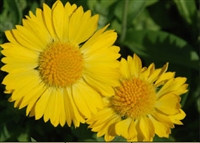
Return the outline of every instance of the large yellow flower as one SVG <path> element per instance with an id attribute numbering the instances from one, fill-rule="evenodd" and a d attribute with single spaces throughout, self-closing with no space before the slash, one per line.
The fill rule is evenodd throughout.
<path id="1" fill-rule="evenodd" d="M 128 141 L 152 141 L 155 134 L 156 134 L 160 137 L 168 137 L 172 128 L 173 128 L 175 124 L 181 125 L 182 124 L 181 120 L 185 117 L 185 113 L 181 110 L 180 99 L 179 95 L 187 92 L 186 78 L 180 77 L 174 78 L 175 72 L 166 72 L 168 64 L 164 65 L 162 68 L 156 69 L 154 64 L 151 64 L 147 69 L 146 67 L 142 68 L 141 60 L 136 54 L 132 59 L 129 55 L 127 61 L 122 58 L 120 71 L 122 76 L 121 75 L 120 81 L 121 85 L 115 88 L 115 94 L 111 97 L 105 98 L 105 108 L 100 111 L 89 119 L 87 122 L 94 132 L 98 132 L 97 135 L 99 137 L 105 135 L 104 137 L 106 141 L 110 141 L 114 139 L 116 135 L 124 137 Z"/>
<path id="2" fill-rule="evenodd" d="M 117 60 L 120 56 L 119 51 L 119 47 L 113 45 L 118 35 L 112 30 L 105 31 L 107 26 L 97 31 L 99 15 L 91 16 L 91 10 L 84 12 L 82 7 L 77 7 L 77 5 L 68 3 L 64 5 L 59 0 L 54 3 L 52 9 L 45 4 L 43 4 L 43 10 L 37 8 L 35 16 L 31 11 L 23 22 L 22 26 L 17 25 L 15 29 L 5 32 L 9 42 L 1 45 L 3 49 L 2 52 L 5 57 L 1 60 L 6 64 L 1 69 L 4 71 L 8 72 L 2 83 L 7 86 L 5 92 L 11 94 L 10 101 L 15 101 L 14 107 L 22 108 L 27 106 L 26 115 L 35 116 L 35 119 L 39 119 L 43 116 L 45 122 L 50 121 L 55 127 L 59 124 L 63 126 L 67 121 L 68 127 L 73 122 L 76 127 L 85 122 L 85 118 L 89 117 L 99 109 L 103 107 L 102 100 L 100 93 L 105 96 L 114 94 L 113 86 L 119 85 L 118 79 L 120 75 L 116 70 L 120 64 Z"/>

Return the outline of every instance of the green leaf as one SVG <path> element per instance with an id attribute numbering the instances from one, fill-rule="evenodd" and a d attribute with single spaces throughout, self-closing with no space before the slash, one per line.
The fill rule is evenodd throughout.
<path id="1" fill-rule="evenodd" d="M 155 135 L 153 139 L 154 142 L 174 142 L 175 140 L 170 134 L 169 138 L 161 138 L 156 135 Z"/>
<path id="2" fill-rule="evenodd" d="M 168 62 L 177 64 L 196 69 L 198 69 L 199 63 L 199 57 L 198 55 L 188 43 L 182 39 L 172 34 L 165 32 L 160 31 L 142 30 L 136 30 L 130 29 L 132 30 L 128 30 L 125 42 L 123 43 L 134 52 L 141 56 L 142 57 L 151 61 Z"/>
<path id="3" fill-rule="evenodd" d="M 106 0 L 101 0 L 101 2 L 100 3 L 102 8 L 104 8 L 107 7 L 105 8 L 109 7 L 114 4 L 117 0 L 108 0 L 110 1 Z"/>
<path id="4" fill-rule="evenodd" d="M 14 22 L 14 24 L 21 23 L 22 15 L 23 8 L 26 6 L 26 1 L 23 1 L 23 2 L 19 0 L 4 0 L 5 6 L 4 4 L 5 8 L 5 9 L 9 10 L 10 13 L 12 18 L 12 22 Z"/>
<path id="5" fill-rule="evenodd" d="M 198 111 L 200 114 L 200 96 L 197 100 L 197 105 Z"/>
<path id="6" fill-rule="evenodd" d="M 30 137 L 28 133 L 26 132 L 22 132 L 17 138 L 17 139 L 19 142 L 30 141 Z"/>
<path id="7" fill-rule="evenodd" d="M 186 22 L 190 24 L 194 23 L 195 22 L 196 22 L 197 11 L 196 7 L 195 2 L 194 0 L 174 0 L 175 3 L 177 7 L 179 12 L 183 19 L 185 19 Z"/>
<path id="8" fill-rule="evenodd" d="M 118 34 L 122 34 L 120 33 L 122 32 L 121 25 L 118 20 L 114 19 L 113 21 L 112 19 L 111 25 L 111 29 L 115 29 L 115 30 Z"/>
<path id="9" fill-rule="evenodd" d="M 4 124 L 0 126 L 0 141 L 5 141 L 11 137 L 11 135 L 7 128 L 8 127 Z"/>
<path id="10" fill-rule="evenodd" d="M 154 22 L 158 25 L 163 29 L 172 29 L 179 32 L 180 27 L 182 27 L 183 26 L 179 24 L 183 21 L 180 22 L 180 16 L 179 16 L 175 6 L 171 4 L 173 4 L 173 1 L 165 0 L 159 0 L 158 2 L 154 3 L 154 4 L 147 7 L 146 8 L 149 12 L 150 17 L 154 20 Z"/>
<path id="11" fill-rule="evenodd" d="M 153 30 L 157 30 L 161 29 L 159 25 L 156 24 L 150 15 L 148 10 L 146 9 L 144 9 L 133 21 L 132 26 L 133 24 L 134 29 L 140 30 L 145 29 Z"/>
<path id="12" fill-rule="evenodd" d="M 128 3 L 127 21 L 127 25 L 130 25 L 135 17 L 144 9 L 146 0 L 129 0 Z M 120 0 L 115 8 L 115 9 L 114 13 L 117 18 L 122 22 L 123 20 L 124 2 L 124 0 Z"/>
<path id="13" fill-rule="evenodd" d="M 36 8 L 40 7 L 39 6 L 37 2 L 35 1 L 33 2 L 32 2 L 30 6 L 30 10 L 28 11 L 32 11 L 35 15 Z"/>
<path id="14" fill-rule="evenodd" d="M 113 141 L 114 142 L 125 142 L 128 141 L 124 138 L 120 136 L 116 136 Z"/>
<path id="15" fill-rule="evenodd" d="M 38 142 L 33 138 L 31 137 L 31 142 Z"/>
<path id="16" fill-rule="evenodd" d="M 94 11 L 95 7 L 95 5 L 96 5 L 98 1 L 96 0 L 88 0 L 87 3 L 88 6 L 90 10 Z"/>
<path id="17" fill-rule="evenodd" d="M 147 0 L 146 2 L 146 6 L 149 6 L 154 4 L 158 2 L 160 0 Z"/>
<path id="18" fill-rule="evenodd" d="M 98 14 L 100 16 L 99 19 L 98 24 L 98 28 L 102 28 L 103 27 L 109 23 L 111 23 L 112 20 L 114 16 L 113 11 L 114 6 L 117 0 L 108 0 L 110 1 L 106 0 L 91 0 L 87 1 L 87 4 L 90 10 L 92 10 L 93 15 L 94 14 Z"/>
<path id="19" fill-rule="evenodd" d="M 86 124 L 81 124 L 80 127 L 76 128 L 72 127 L 74 126 L 71 127 L 72 133 L 72 134 L 78 138 L 80 142 L 81 141 L 84 141 L 88 139 L 91 139 L 94 133 L 89 129 L 88 130 L 88 125 Z"/>

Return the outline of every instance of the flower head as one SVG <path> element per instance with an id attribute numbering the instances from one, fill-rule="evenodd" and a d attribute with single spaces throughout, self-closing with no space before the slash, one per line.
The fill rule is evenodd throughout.
<path id="1" fill-rule="evenodd" d="M 117 136 L 121 136 L 130 141 L 152 141 L 155 134 L 156 134 L 160 137 L 168 137 L 172 128 L 174 128 L 174 124 L 182 125 L 181 120 L 185 117 L 185 113 L 181 110 L 180 99 L 180 95 L 187 92 L 186 78 L 180 77 L 174 78 L 175 72 L 166 72 L 168 65 L 169 64 L 165 64 L 162 68 L 156 69 L 154 64 L 152 64 L 148 67 L 142 67 L 140 58 L 136 54 L 132 59 L 129 55 L 127 61 L 122 58 L 120 70 L 121 74 L 120 82 L 120 86 L 115 87 L 115 93 L 113 96 L 105 98 L 105 107 L 96 114 L 90 118 L 87 122 L 94 132 L 98 132 L 97 135 L 99 137 L 105 135 L 104 137 L 106 141 L 111 141 Z"/>
<path id="2" fill-rule="evenodd" d="M 91 16 L 91 10 L 84 12 L 82 6 L 78 7 L 74 4 L 66 3 L 64 6 L 61 1 L 57 0 L 50 9 L 45 3 L 43 6 L 43 10 L 39 9 L 36 10 L 36 16 L 31 11 L 24 21 L 22 25 L 17 25 L 15 29 L 4 32 L 9 41 L 9 42 L 0 46 L 3 48 L 2 53 L 5 57 L 1 61 L 6 64 L 0 69 L 7 72 L 8 74 L 4 79 L 2 83 L 6 86 L 6 93 L 12 94 L 9 100 L 15 102 L 14 106 L 21 108 L 27 106 L 26 115 L 35 116 L 35 119 L 39 119 L 43 116 L 45 122 L 50 121 L 55 127 L 59 124 L 63 127 L 67 121 L 68 127 L 73 122 L 76 127 L 85 122 L 85 118 L 88 118 L 99 109 L 103 107 L 102 101 L 100 93 L 106 96 L 114 94 L 113 86 L 119 85 L 118 79 L 120 75 L 116 70 L 120 65 L 117 59 L 120 56 L 119 51 L 119 47 L 113 45 L 118 35 L 112 30 L 105 31 L 107 27 L 97 30 L 99 16 L 97 15 Z"/>

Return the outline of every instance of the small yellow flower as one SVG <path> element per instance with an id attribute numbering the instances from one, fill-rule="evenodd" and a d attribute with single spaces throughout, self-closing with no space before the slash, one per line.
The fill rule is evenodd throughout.
<path id="1" fill-rule="evenodd" d="M 121 65 L 120 69 L 121 75 L 120 81 L 121 85 L 115 88 L 115 93 L 113 96 L 105 98 L 105 108 L 101 110 L 96 114 L 90 118 L 87 122 L 94 132 L 98 132 L 97 135 L 99 137 L 105 135 L 104 137 L 106 141 L 111 141 L 117 136 L 121 136 L 130 141 L 152 141 L 155 134 L 156 134 L 160 137 L 168 137 L 171 131 L 171 128 L 174 128 L 174 124 L 182 125 L 181 120 L 185 117 L 185 113 L 181 110 L 180 99 L 180 95 L 186 93 L 187 89 L 186 78 L 180 77 L 174 78 L 175 72 L 166 72 L 168 67 L 168 63 L 163 66 L 162 68 L 156 69 L 154 64 L 152 64 L 148 67 L 142 67 L 140 58 L 136 54 L 132 59 L 129 55 L 127 61 L 122 58 L 121 61 Z"/>
<path id="2" fill-rule="evenodd" d="M 97 31 L 99 15 L 91 16 L 91 10 L 84 12 L 82 6 L 78 7 L 74 4 L 67 3 L 64 5 L 58 0 L 53 5 L 52 9 L 45 4 L 43 4 L 43 10 L 39 9 L 36 10 L 36 16 L 31 11 L 23 22 L 22 26 L 17 24 L 16 29 L 10 30 L 5 32 L 9 42 L 2 45 L 2 53 L 5 57 L 1 61 L 6 64 L 0 69 L 9 73 L 2 82 L 6 87 L 5 93 L 12 94 L 9 100 L 15 102 L 14 106 L 21 108 L 27 106 L 26 115 L 35 116 L 35 119 L 39 119 L 43 116 L 45 122 L 50 121 L 55 127 L 59 124 L 63 127 L 67 121 L 68 127 L 73 122 L 76 127 L 85 122 L 85 118 L 88 118 L 99 109 L 103 107 L 103 103 L 100 93 L 106 96 L 114 94 L 113 86 L 119 85 L 118 79 L 121 75 L 115 70 L 121 65 L 117 60 L 120 56 L 119 51 L 119 47 L 113 45 L 118 35 L 112 30 L 105 31 L 107 26 Z"/>

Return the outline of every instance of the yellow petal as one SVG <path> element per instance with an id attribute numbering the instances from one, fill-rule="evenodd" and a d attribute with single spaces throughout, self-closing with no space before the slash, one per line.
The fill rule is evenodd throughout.
<path id="1" fill-rule="evenodd" d="M 77 34 L 81 23 L 81 19 L 83 15 L 84 11 L 83 12 L 83 7 L 81 6 L 77 8 L 75 12 L 71 15 L 69 23 L 69 39 L 71 43 L 76 43 L 76 41 L 74 41 L 74 37 L 76 37 L 76 33 Z"/>
<path id="2" fill-rule="evenodd" d="M 44 114 L 45 109 L 47 108 L 47 104 L 48 104 L 51 92 L 51 90 L 50 89 L 46 89 L 37 102 L 35 108 L 35 114 L 36 112 L 35 117 L 36 121 L 37 120 L 41 118 Z"/>
<path id="3" fill-rule="evenodd" d="M 24 47 L 28 48 L 34 51 L 42 51 L 42 48 L 38 47 L 37 45 L 38 41 L 36 44 L 31 41 L 29 41 L 20 33 L 21 32 L 16 29 L 11 30 L 13 31 L 6 31 L 5 33 L 7 38 L 10 39 L 10 40 L 13 44 L 20 45 Z"/>
<path id="4" fill-rule="evenodd" d="M 10 90 L 11 89 L 13 90 L 24 85 L 22 84 L 27 81 L 28 82 L 26 79 L 31 76 L 35 75 L 34 72 L 30 71 L 27 72 L 21 72 L 18 74 L 19 73 L 15 74 L 17 73 L 11 73 L 9 74 L 3 79 L 2 84 L 6 85 L 6 90 Z"/>
<path id="5" fill-rule="evenodd" d="M 141 131 L 141 132 L 143 135 L 144 139 L 141 141 L 151 141 L 154 136 L 155 132 L 154 127 L 151 121 L 148 117 L 142 117 L 140 118 L 138 124 L 139 122 L 139 127 Z"/>
<path id="6" fill-rule="evenodd" d="M 17 40 L 20 44 L 21 45 L 32 50 L 40 52 L 43 50 L 44 46 L 45 45 L 40 44 L 40 43 L 38 40 L 35 44 L 34 41 L 30 40 L 28 40 L 24 34 L 19 31 L 15 29 L 13 29 L 12 32 L 12 34 Z"/>
<path id="7" fill-rule="evenodd" d="M 90 78 L 94 79 L 94 80 L 103 84 L 105 84 L 105 86 L 111 86 L 116 87 L 114 86 L 119 86 L 119 82 L 120 72 L 118 71 L 119 63 L 113 59 L 113 61 L 109 60 L 105 61 L 97 61 L 93 60 L 85 63 L 85 67 L 88 69 L 83 71 L 83 76 L 85 79 Z M 94 84 L 93 86 L 95 86 Z"/>
<path id="8" fill-rule="evenodd" d="M 152 114 L 152 115 L 157 121 L 162 122 L 168 124 L 169 127 L 173 128 L 174 126 L 170 119 L 168 118 L 170 117 L 166 115 L 156 111 L 153 113 Z"/>
<path id="9" fill-rule="evenodd" d="M 74 92 L 73 94 L 74 90 L 73 92 L 72 88 L 67 88 L 67 91 L 69 96 L 68 97 L 69 101 L 71 104 L 71 106 L 67 108 L 71 108 L 71 115 L 73 113 L 72 119 L 75 127 L 79 127 L 80 125 L 80 123 L 85 123 L 85 119 L 83 115 L 81 114 L 77 108 L 77 107 L 73 99 L 73 97 L 72 99 Z"/>
<path id="10" fill-rule="evenodd" d="M 140 72 L 141 74 L 142 64 L 140 59 L 135 53 L 133 56 L 133 60 L 132 57 L 131 59 L 129 55 L 127 60 L 129 65 L 131 77 L 134 76 L 135 77 L 139 77 Z M 132 58 L 132 63 L 131 61 Z"/>
<path id="11" fill-rule="evenodd" d="M 62 40 L 63 38 L 64 31 L 65 32 L 67 32 L 63 30 L 66 25 L 65 26 L 64 20 L 65 16 L 65 12 L 64 7 L 61 1 L 56 1 L 53 6 L 52 10 L 53 26 L 55 30 L 55 32 L 58 38 Z"/>
<path id="12" fill-rule="evenodd" d="M 60 119 L 60 110 L 61 112 L 60 103 L 60 99 L 59 101 L 60 98 L 59 97 L 62 91 L 62 89 L 61 89 L 57 88 L 59 89 L 54 89 L 55 91 L 53 93 L 55 97 L 54 100 L 55 98 L 54 103 L 54 107 L 52 111 L 53 114 L 52 115 L 51 119 L 50 119 L 52 124 L 56 127 L 59 123 Z"/>
<path id="13" fill-rule="evenodd" d="M 82 79 L 73 87 L 77 87 L 73 89 L 76 91 L 80 91 L 79 92 L 83 99 L 81 102 L 85 102 L 87 106 L 87 107 L 90 111 L 90 112 L 94 114 L 97 113 L 97 110 L 103 108 L 103 102 L 101 97 L 100 94 L 93 89 L 86 83 Z M 80 100 L 78 97 L 76 100 Z M 83 110 L 82 108 L 81 110 Z"/>
<path id="14" fill-rule="evenodd" d="M 25 19 L 21 22 L 23 22 L 23 25 L 30 33 L 31 34 L 37 39 L 40 39 L 37 41 L 41 41 L 41 44 L 44 46 L 42 47 L 36 47 L 39 48 L 45 49 L 48 44 L 52 41 L 52 37 L 49 32 L 44 21 L 43 13 L 41 9 L 37 9 L 36 11 L 37 17 L 30 19 Z"/>
<path id="15" fill-rule="evenodd" d="M 186 82 L 186 78 L 182 77 L 178 77 L 174 79 L 172 79 L 170 80 L 165 83 L 162 88 L 158 91 L 157 95 L 158 99 L 159 97 L 164 95 L 168 93 L 173 93 L 179 95 L 180 95 L 187 92 L 187 84 L 183 84 Z"/>
<path id="16" fill-rule="evenodd" d="M 26 78 L 22 78 L 20 81 L 20 84 L 18 85 L 16 85 L 16 89 L 14 91 L 12 95 L 12 99 L 15 100 L 21 98 L 25 96 L 30 92 L 36 87 L 37 87 L 38 84 L 40 80 L 39 77 L 35 71 L 32 72 L 28 73 L 30 74 L 26 74 L 30 76 L 26 76 Z M 12 82 L 12 81 L 13 80 L 9 81 Z"/>
<path id="17" fill-rule="evenodd" d="M 128 63 L 123 57 L 121 60 L 121 64 L 120 71 L 122 75 L 122 77 L 125 77 L 123 78 L 128 79 L 130 76 L 130 72 L 129 68 Z"/>
<path id="18" fill-rule="evenodd" d="M 156 85 L 157 87 L 165 83 L 166 81 L 171 79 L 174 78 L 175 74 L 175 72 L 169 72 L 162 74 L 155 83 L 155 87 Z"/>
<path id="19" fill-rule="evenodd" d="M 74 12 L 77 8 L 77 5 L 75 4 L 71 5 L 68 1 L 65 5 L 65 12 L 67 17 L 70 17 Z"/>
<path id="20" fill-rule="evenodd" d="M 25 58 L 32 60 L 34 59 L 35 60 L 38 58 L 39 54 L 39 53 L 32 50 L 26 48 L 20 45 L 15 44 L 11 43 L 4 43 L 6 44 L 2 44 L 1 47 L 5 50 L 1 50 L 1 53 L 6 56 L 10 57 L 14 57 L 19 59 L 22 58 L 24 59 Z"/>
<path id="21" fill-rule="evenodd" d="M 118 116 L 113 116 L 107 120 L 105 120 L 107 121 L 103 123 L 103 128 L 102 126 L 101 130 L 98 131 L 97 136 L 98 137 L 99 137 L 105 134 L 108 134 L 109 128 L 112 127 L 114 128 L 114 126 L 111 126 L 115 124 L 119 121 L 119 120 Z"/>
<path id="22" fill-rule="evenodd" d="M 31 50 L 40 51 L 45 49 L 50 40 L 50 36 L 48 32 L 46 30 L 43 24 L 42 26 L 42 23 L 39 23 L 40 25 L 33 23 L 35 22 L 29 21 L 28 20 L 23 22 L 24 24 L 24 26 L 16 25 L 17 31 L 13 31 L 13 34 L 17 37 L 15 38 L 19 40 L 19 37 L 17 36 L 21 36 L 23 40 L 23 41 L 19 42 L 23 45 L 27 47 L 25 48 L 31 48 Z M 33 48 L 30 47 L 23 42 L 29 43 L 28 44 L 33 46 Z"/>
<path id="23" fill-rule="evenodd" d="M 127 139 L 130 139 L 129 130 L 129 126 L 130 128 L 131 123 L 135 121 L 131 121 L 133 120 L 131 118 L 127 118 L 127 119 L 121 121 L 117 123 L 116 123 L 115 127 L 116 133 L 118 136 L 122 136 Z M 134 134 L 133 132 L 132 134 Z"/>
<path id="24" fill-rule="evenodd" d="M 74 35 L 73 41 L 77 43 L 81 43 L 88 39 L 93 34 L 97 28 L 98 24 L 99 15 L 94 15 L 96 16 L 91 17 L 91 11 L 89 10 L 85 12 L 82 16 L 81 18 L 80 16 L 81 20 L 81 24 L 77 27 L 75 28 L 79 30 L 77 31 L 76 35 Z M 71 23 L 71 18 L 70 21 Z M 73 16 L 72 17 L 73 19 Z"/>
<path id="25" fill-rule="evenodd" d="M 18 99 L 17 99 L 14 104 L 15 109 L 16 108 L 20 107 L 20 106 L 22 99 L 22 98 Z M 11 98 L 11 100 L 12 100 L 12 99 Z"/>
<path id="26" fill-rule="evenodd" d="M 87 11 L 84 15 L 82 19 L 81 28 L 80 26 L 79 34 L 78 32 L 76 36 L 78 37 L 75 40 L 78 42 L 76 43 L 81 43 L 85 41 L 90 37 L 91 37 L 93 33 L 94 33 L 97 28 L 98 24 L 99 15 L 95 15 L 88 19 L 86 16 L 87 13 L 92 13 L 89 11 Z"/>
<path id="27" fill-rule="evenodd" d="M 156 81 L 163 73 L 165 73 L 168 67 L 168 63 L 166 63 L 163 67 L 155 70 L 153 71 L 155 72 L 151 72 L 153 73 L 149 76 L 148 81 L 152 83 Z"/>
<path id="28" fill-rule="evenodd" d="M 164 137 L 168 138 L 170 133 L 171 133 L 171 131 L 169 125 L 165 123 L 157 121 L 154 117 L 150 116 L 149 117 L 151 120 L 154 126 L 155 132 L 159 137 Z"/>
<path id="29" fill-rule="evenodd" d="M 45 88 L 43 88 L 39 90 L 38 91 L 34 96 L 32 96 L 30 101 L 27 107 L 26 112 L 27 117 L 30 112 L 30 116 L 33 116 L 35 113 L 35 108 L 34 110 L 36 102 L 38 99 L 42 94 Z"/>
<path id="30" fill-rule="evenodd" d="M 114 95 L 114 89 L 110 86 L 106 84 L 103 84 L 95 79 L 91 77 L 87 76 L 84 77 L 84 78 L 90 85 L 91 86 L 92 86 L 95 90 L 100 91 L 101 94 L 105 96 L 110 96 Z"/>
<path id="31" fill-rule="evenodd" d="M 20 43 L 18 42 L 13 34 L 12 30 L 8 30 L 4 32 L 6 33 L 5 34 L 8 40 L 12 43 L 16 45 L 20 45 Z"/>
<path id="32" fill-rule="evenodd" d="M 94 54 L 96 53 L 101 56 L 103 56 L 99 54 L 102 53 L 103 55 L 107 55 L 107 53 L 105 53 L 110 50 L 109 49 L 114 43 L 117 37 L 117 33 L 112 30 L 104 31 L 106 32 L 102 33 L 104 29 L 105 30 L 106 26 L 105 28 L 98 30 L 85 44 L 81 47 L 81 51 L 84 52 L 86 58 L 87 56 L 88 58 L 97 57 Z M 120 54 L 116 53 L 114 53 L 118 56 Z M 104 52 L 105 51 L 106 49 L 106 52 Z M 113 52 L 112 49 L 111 51 Z"/>
<path id="33" fill-rule="evenodd" d="M 170 120 L 175 124 L 182 125 L 183 124 L 180 120 L 184 119 L 186 115 L 184 111 L 180 109 L 178 114 L 171 116 L 169 116 Z"/>
<path id="34" fill-rule="evenodd" d="M 150 65 L 149 66 L 146 70 L 145 68 L 147 67 L 144 67 L 140 77 L 141 78 L 144 80 L 148 80 L 149 76 L 155 71 L 155 64 L 153 63 Z"/>
<path id="35" fill-rule="evenodd" d="M 50 35 L 51 35 L 52 39 L 57 39 L 57 37 L 53 26 L 52 17 L 52 11 L 49 6 L 44 3 L 43 4 L 43 12 L 44 22 L 47 28 Z"/>
<path id="36" fill-rule="evenodd" d="M 97 131 L 100 129 L 95 130 L 96 127 L 94 126 L 97 126 L 102 125 L 103 127 L 103 123 L 107 121 L 105 120 L 107 120 L 112 117 L 115 113 L 112 108 L 106 108 L 102 110 L 101 110 L 96 114 L 87 120 L 87 123 L 91 125 L 88 127 L 92 127 L 93 128 L 92 130 Z"/>
<path id="37" fill-rule="evenodd" d="M 35 114 L 35 104 L 37 103 L 34 103 L 29 115 L 29 117 L 33 117 Z"/>
<path id="38" fill-rule="evenodd" d="M 112 141 L 115 137 L 116 136 L 110 136 L 109 134 L 105 134 L 104 138 L 106 142 L 107 141 L 108 143 L 108 141 Z"/>
<path id="39" fill-rule="evenodd" d="M 163 113 L 169 115 L 174 115 L 178 113 L 180 108 L 180 97 L 174 94 L 165 94 L 165 95 L 158 99 L 155 105 L 156 108 Z"/>
<path id="40" fill-rule="evenodd" d="M 110 46 L 108 45 L 103 47 L 99 49 L 98 48 L 97 50 L 95 45 L 93 45 L 94 48 L 89 49 L 86 51 L 82 51 L 82 47 L 81 50 L 83 54 L 84 52 L 83 58 L 84 56 L 85 61 L 90 62 L 99 62 L 97 61 L 106 62 L 112 62 L 119 58 L 120 56 L 120 54 L 118 53 L 120 50 L 121 49 L 117 46 Z"/>
<path id="41" fill-rule="evenodd" d="M 66 118 L 65 116 L 68 126 L 70 127 L 72 122 L 72 120 L 74 117 L 73 112 L 73 108 L 71 104 L 71 102 L 69 98 L 69 96 L 72 96 L 70 95 L 69 95 L 66 89 L 64 89 L 63 94 L 63 101 L 64 99 L 63 103 L 64 101 L 63 105 L 64 103 L 65 114 Z"/>
<path id="42" fill-rule="evenodd" d="M 63 93 L 65 93 L 63 91 L 59 93 L 58 96 L 58 101 L 60 108 L 60 121 L 59 121 L 61 126 L 63 127 L 65 125 L 66 117 L 65 110 L 64 99 L 63 95 L 64 97 Z"/>
<path id="43" fill-rule="evenodd" d="M 72 88 L 73 92 L 73 99 L 75 103 L 75 104 L 80 112 L 87 118 L 89 118 L 91 116 L 91 112 L 88 107 L 90 105 L 87 105 L 87 103 L 83 97 L 84 96 L 86 95 L 83 93 L 86 93 L 82 90 L 80 89 L 84 87 L 81 86 L 81 83 L 76 83 L 78 84 L 75 84 L 72 86 L 73 90 Z"/>
<path id="44" fill-rule="evenodd" d="M 52 94 L 49 95 L 50 97 L 46 108 L 44 112 L 44 121 L 47 122 L 50 118 L 51 123 L 55 126 L 52 122 L 51 120 L 53 119 L 51 119 L 53 116 L 53 110 L 55 107 L 55 103 L 54 105 L 55 99 L 55 94 L 51 93 L 54 91 L 52 88 L 48 90 L 52 90 L 49 92 Z"/>
<path id="45" fill-rule="evenodd" d="M 43 85 L 45 84 L 39 83 L 38 84 L 34 89 L 33 87 L 33 89 L 30 93 L 25 96 L 24 97 L 21 103 L 20 108 L 22 108 L 28 105 L 31 101 L 36 95 L 41 96 L 42 94 L 46 89 L 47 88 Z"/>
<path id="46" fill-rule="evenodd" d="M 69 18 L 70 18 L 72 13 L 77 9 L 77 5 L 75 4 L 72 5 L 68 2 L 66 3 L 64 9 L 65 7 L 65 11 L 64 20 L 63 18 L 64 24 L 63 31 L 64 31 L 63 35 L 63 39 L 61 39 L 65 42 L 68 42 L 69 40 Z"/>
<path id="47" fill-rule="evenodd" d="M 81 50 L 82 52 L 87 54 L 89 50 L 90 51 L 94 49 L 91 49 L 91 47 L 99 38 L 109 25 L 107 25 L 105 26 L 94 33 L 94 35 L 82 45 Z"/>
<path id="48" fill-rule="evenodd" d="M 5 71 L 9 73 L 18 73 L 29 72 L 27 71 L 32 70 L 38 66 L 38 64 L 26 63 L 18 64 L 12 63 L 8 63 L 10 64 L 7 64 L 2 67 L 1 68 L 2 71 Z"/>
<path id="49" fill-rule="evenodd" d="M 20 65 L 24 64 L 36 66 L 38 65 L 37 60 L 29 58 L 25 58 L 21 57 L 19 58 L 15 57 L 11 57 L 10 56 L 2 58 L 2 62 L 8 64 L 12 63 L 11 64 L 15 63 L 16 65 Z"/>

